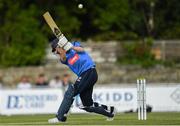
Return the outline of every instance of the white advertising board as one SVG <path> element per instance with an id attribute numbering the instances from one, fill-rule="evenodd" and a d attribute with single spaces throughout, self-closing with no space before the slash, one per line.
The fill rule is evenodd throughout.
<path id="1" fill-rule="evenodd" d="M 57 111 L 63 98 L 63 91 L 60 89 L 32 89 L 30 90 L 0 90 L 0 114 L 4 114 L 8 115 L 13 114 L 44 114 L 51 113 L 55 114 Z M 93 93 L 93 99 L 94 101 L 102 104 L 111 105 L 115 106 L 118 112 L 133 111 L 135 112 L 137 108 L 137 89 L 134 87 L 120 87 L 116 86 L 118 87 L 95 87 Z M 156 112 L 160 112 L 175 111 L 180 112 L 180 85 L 176 84 L 176 85 L 167 86 L 163 85 L 159 86 L 148 86 L 146 90 L 147 94 L 147 104 L 151 106 L 152 107 L 152 111 Z M 82 106 L 81 101 L 79 96 L 76 96 L 72 107 L 70 112 L 73 113 L 84 113 L 85 111 L 79 109 L 79 106 Z"/>
<path id="2" fill-rule="evenodd" d="M 151 105 L 153 108 L 152 110 L 156 112 L 165 111 L 176 111 L 180 112 L 180 85 L 175 85 L 177 86 L 167 86 L 155 87 L 151 87 L 147 88 L 147 104 Z"/>
<path id="3" fill-rule="evenodd" d="M 115 106 L 118 112 L 123 112 L 125 111 L 134 110 L 135 112 L 137 104 L 136 99 L 136 89 L 134 88 L 121 88 L 115 87 L 117 88 L 101 87 L 97 87 L 99 88 L 95 88 L 93 92 L 93 99 L 94 101 L 102 104 Z M 84 112 L 84 111 L 77 109 L 79 105 L 80 107 L 81 105 L 81 101 L 79 96 L 77 96 L 73 105 L 73 109 L 72 107 L 71 112 Z"/>
<path id="4" fill-rule="evenodd" d="M 36 114 L 41 113 L 39 114 L 50 113 L 56 113 L 59 106 L 63 97 L 63 94 L 61 90 L 51 89 L 33 89 L 31 90 L 1 90 L 0 103 L 0 113 L 3 114 L 9 115 L 12 114 Z"/>
<path id="5" fill-rule="evenodd" d="M 116 87 L 117 88 L 111 87 L 99 87 L 94 89 L 93 96 L 94 101 L 104 104 L 109 105 L 114 105 L 117 110 L 117 112 L 123 112 L 134 111 L 134 113 L 137 109 L 137 90 L 134 86 L 134 88 Z M 165 112 L 169 111 L 180 112 L 180 85 L 176 84 L 176 85 L 167 86 L 163 85 L 159 86 L 148 86 L 146 89 L 147 96 L 146 101 L 148 106 L 152 107 L 152 111 L 155 112 Z M 79 96 L 78 95 L 75 99 L 75 101 L 71 110 L 71 111 L 76 113 L 80 113 L 84 112 L 84 111 L 77 109 L 79 108 L 77 107 L 81 105 L 81 101 Z"/>

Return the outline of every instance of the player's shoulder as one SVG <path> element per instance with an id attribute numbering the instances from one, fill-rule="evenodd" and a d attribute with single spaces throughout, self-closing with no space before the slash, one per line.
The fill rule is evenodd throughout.
<path id="1" fill-rule="evenodd" d="M 72 42 L 73 46 L 81 46 L 81 42 L 79 41 L 74 41 Z"/>

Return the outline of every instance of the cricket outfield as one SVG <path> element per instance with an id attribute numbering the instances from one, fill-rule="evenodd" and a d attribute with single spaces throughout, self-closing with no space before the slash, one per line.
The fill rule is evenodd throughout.
<path id="1" fill-rule="evenodd" d="M 180 125 L 180 112 L 166 112 L 161 113 L 148 113 L 147 116 L 147 120 L 140 120 L 140 122 L 137 118 L 137 113 L 133 113 L 123 114 L 120 113 L 116 115 L 113 121 L 104 121 L 107 119 L 103 116 L 102 116 L 94 114 L 70 114 L 68 118 L 67 122 L 63 123 L 59 123 L 58 125 Z M 4 126 L 11 125 L 19 125 L 17 126 L 26 125 L 49 125 L 47 122 L 48 119 L 54 117 L 54 115 L 21 115 L 3 116 L 1 114 L 0 119 L 0 125 Z"/>

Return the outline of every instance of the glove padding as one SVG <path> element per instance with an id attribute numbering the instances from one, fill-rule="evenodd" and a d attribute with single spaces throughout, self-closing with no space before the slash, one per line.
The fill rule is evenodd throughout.
<path id="1" fill-rule="evenodd" d="M 73 47 L 73 45 L 69 42 L 68 41 L 66 37 L 62 34 L 59 38 L 58 45 L 62 48 L 67 51 Z"/>
<path id="2" fill-rule="evenodd" d="M 68 42 L 66 42 L 68 43 L 64 45 L 63 49 L 67 51 L 71 49 L 73 47 L 72 43 Z"/>
<path id="3" fill-rule="evenodd" d="M 62 34 L 58 39 L 59 39 L 58 44 L 60 47 L 63 47 L 68 41 L 66 37 Z"/>

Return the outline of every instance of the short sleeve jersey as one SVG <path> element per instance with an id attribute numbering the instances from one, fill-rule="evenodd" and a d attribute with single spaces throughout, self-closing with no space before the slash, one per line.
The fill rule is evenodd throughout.
<path id="1" fill-rule="evenodd" d="M 95 64 L 92 59 L 88 54 L 88 53 L 84 51 L 82 52 L 77 52 L 73 49 L 71 49 L 67 52 L 66 53 L 66 61 L 64 62 L 61 61 L 62 63 L 66 65 L 78 76 L 79 76 L 84 72 L 93 67 L 95 67 Z M 73 46 L 77 47 L 81 47 L 81 46 L 80 42 L 74 41 L 76 42 L 72 42 Z"/>

